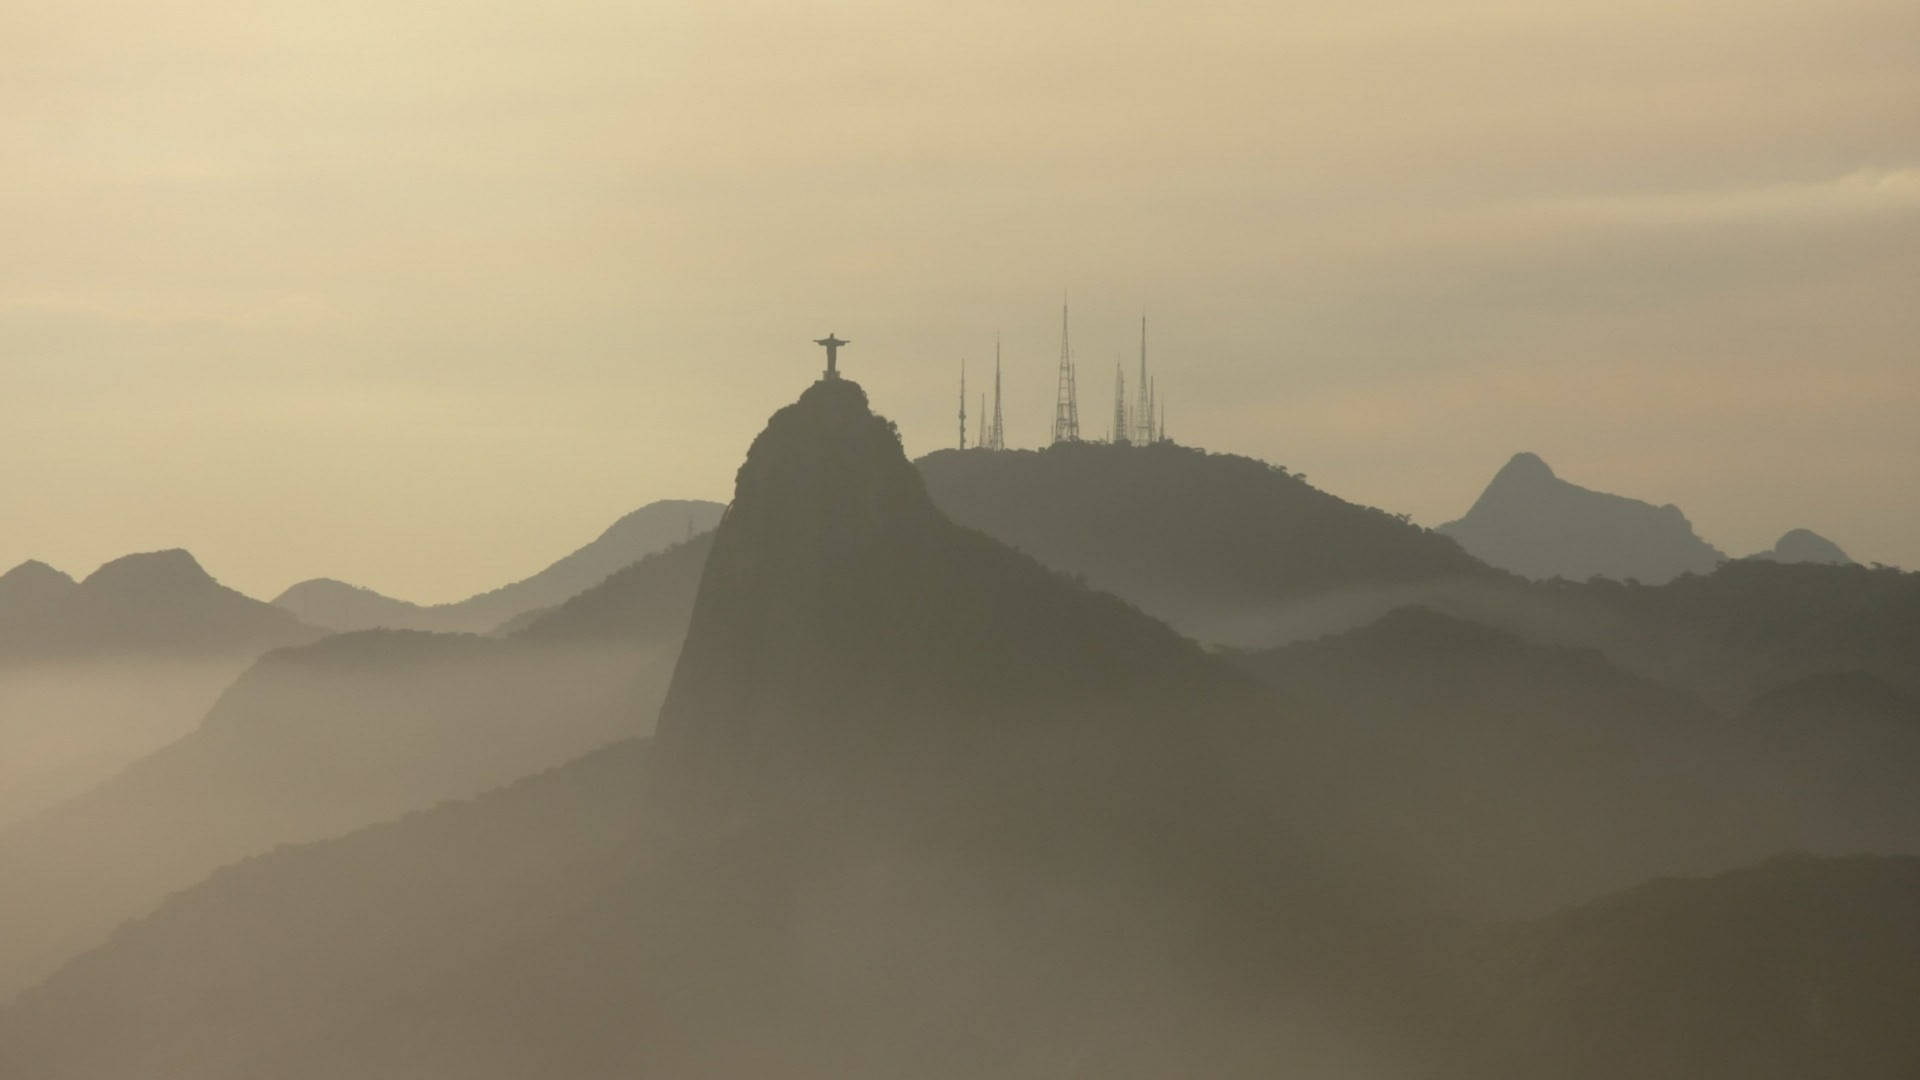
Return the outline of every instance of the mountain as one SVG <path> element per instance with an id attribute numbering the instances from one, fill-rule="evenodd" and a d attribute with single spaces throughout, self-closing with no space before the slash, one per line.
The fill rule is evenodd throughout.
<path id="1" fill-rule="evenodd" d="M 105 656 L 186 656 L 231 653 L 259 653 L 278 646 L 311 640 L 320 633 L 287 613 L 220 585 L 184 550 L 131 555 L 109 562 L 78 584 L 38 562 L 25 563 L 0 579 L 0 665 Z"/>
<path id="2" fill-rule="evenodd" d="M 1501 469 L 1462 519 L 1439 526 L 1436 531 L 1455 539 L 1469 552 L 1491 564 L 1534 579 L 1561 577 L 1578 581 L 1594 576 L 1659 584 L 1685 573 L 1706 574 L 1727 557 L 1697 536 L 1681 511 L 1672 505 L 1656 506 L 1629 498 L 1595 491 L 1561 480 L 1536 454 L 1518 453 Z"/>
<path id="3" fill-rule="evenodd" d="M 281 849 L 228 868 L 171 899 L 0 1012 L 0 1073 L 46 1078 L 140 1075 L 247 1076 L 958 1076 L 1052 1074 L 1068 1063 L 1109 1076 L 1160 1076 L 1184 1063 L 1208 1075 L 1266 1075 L 1276 1063 L 1376 1055 L 1341 1020 L 1350 1004 L 1385 997 L 1368 964 L 1362 992 L 1325 974 L 1375 912 L 1403 912 L 1406 896 L 1297 843 L 1269 819 L 1271 775 L 1242 742 L 1282 728 L 1257 687 L 1153 620 L 944 518 L 857 385 L 828 379 L 772 418 L 742 467 L 733 508 L 716 533 L 653 747 L 627 742 L 491 794 L 313 845 Z"/>
<path id="4" fill-rule="evenodd" d="M 687 622 L 707 545 L 698 539 L 641 560 L 506 639 L 411 631 L 361 631 L 265 656 L 225 693 L 196 729 L 93 788 L 0 834 L 0 999 L 30 984 L 110 930 L 223 864 L 289 843 L 331 836 L 453 798 L 470 796 L 652 728 Z"/>
<path id="5" fill-rule="evenodd" d="M 1793 529 L 1782 535 L 1771 549 L 1748 556 L 1753 559 L 1783 562 L 1805 562 L 1835 565 L 1852 565 L 1853 561 L 1838 545 L 1807 529 Z"/>
<path id="6" fill-rule="evenodd" d="M 1830 1080 L 1896 1080 L 1920 1075 L 1920 870 L 1920 859 L 1855 857 L 1843 859 L 1787 858 L 1709 878 L 1658 880 L 1547 920 L 1521 934 L 1483 973 L 1487 998 L 1430 1075 L 1436 1080 Z"/>
<path id="7" fill-rule="evenodd" d="M 1607 830 L 1565 818 L 1572 807 L 1609 812 L 1612 790 L 1669 791 L 1631 756 L 1638 729 L 1689 725 L 1697 705 L 1570 650 L 1540 652 L 1510 635 L 1415 612 L 1313 651 L 1230 660 L 1202 650 L 1146 615 L 944 517 L 857 385 L 824 379 L 771 419 L 740 469 L 734 504 L 714 535 L 654 740 L 627 739 L 501 789 L 327 840 L 281 848 L 223 867 L 0 1009 L 0 1075 L 66 1080 L 137 1076 L 322 1078 L 893 1077 L 1334 1075 L 1379 1080 L 1464 1076 L 1685 1075 L 1617 1067 L 1642 1044 L 1650 1061 L 1730 1076 L 1753 1055 L 1726 1037 L 1759 1024 L 1762 1052 L 1805 1067 L 1831 1030 L 1854 1039 L 1834 1060 L 1912 1072 L 1913 889 L 1909 864 L 1892 859 L 1772 864 L 1703 882 L 1655 883 L 1543 921 L 1497 925 L 1450 916 L 1374 837 L 1435 835 L 1499 816 L 1470 807 L 1438 826 L 1408 819 L 1425 799 L 1371 801 L 1449 737 L 1478 742 L 1428 770 L 1466 762 L 1552 814 L 1538 842 L 1577 847 Z M 1434 702 L 1430 738 L 1390 707 L 1319 714 L 1311 676 L 1340 668 L 1403 682 L 1378 694 Z M 553 627 L 644 626 L 580 600 Z M 1665 1000 L 1641 976 L 1670 959 L 1685 994 Z M 619 589 L 670 594 L 674 551 L 654 583 L 629 578 Z M 1587 768 L 1601 798 L 1549 790 Z M 1332 742 L 1340 728 L 1377 723 L 1397 730 Z M 1344 782 L 1362 793 L 1314 814 Z M 1542 771 L 1535 746 L 1565 755 Z"/>
<path id="8" fill-rule="evenodd" d="M 1215 676 L 1211 663 L 1167 628 L 1105 595 L 1064 583 L 1058 575 L 976 532 L 955 527 L 929 497 L 927 482 L 900 455 L 897 436 L 851 381 L 825 379 L 771 419 L 740 470 L 734 507 L 716 535 L 672 691 L 662 709 L 657 752 L 682 775 L 696 771 L 691 762 L 735 755 L 793 754 L 819 770 L 838 770 L 850 761 L 849 744 L 862 756 L 912 752 L 905 742 L 918 737 L 939 741 L 1004 710 L 1086 708 L 1103 701 L 1125 716 L 1149 714 L 1180 701 Z"/>
<path id="9" fill-rule="evenodd" d="M 531 577 L 455 603 L 423 606 L 388 597 L 368 589 L 325 578 L 297 583 L 273 601 L 311 624 L 341 631 L 376 628 L 487 632 L 528 612 L 556 605 L 586 590 L 640 558 L 712 528 L 725 508 L 720 504 L 697 500 L 659 500 L 625 515 L 591 542 Z"/>
<path id="10" fill-rule="evenodd" d="M 1139 446 L 1071 442 L 1035 451 L 939 451 L 917 462 L 934 501 L 953 521 L 979 529 L 1054 568 L 1082 577 L 1090 586 L 1117 594 L 1199 639 L 1259 644 L 1353 627 L 1406 602 L 1416 590 L 1447 583 L 1491 583 L 1504 579 L 1447 538 L 1379 510 L 1351 504 L 1312 487 L 1301 477 L 1258 460 L 1163 443 Z"/>
<path id="11" fill-rule="evenodd" d="M 1236 657 L 1239 664 L 1327 721 L 1293 738 L 1298 814 L 1327 820 L 1351 843 L 1418 866 L 1462 914 L 1531 916 L 1660 874 L 1719 870 L 1792 846 L 1752 818 L 1752 788 L 1730 758 L 1725 721 L 1696 697 L 1621 671 L 1597 651 L 1531 643 L 1511 633 L 1421 608 L 1407 608 L 1353 632 Z"/>

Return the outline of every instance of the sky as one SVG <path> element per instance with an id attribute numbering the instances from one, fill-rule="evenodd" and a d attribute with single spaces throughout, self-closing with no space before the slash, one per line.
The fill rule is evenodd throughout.
<path id="1" fill-rule="evenodd" d="M 1908 0 L 1361 0 L 1340 4 L 700 0 L 696 2 L 0 0 L 0 567 L 36 557 L 78 576 L 127 552 L 186 546 L 223 582 L 265 599 L 304 577 L 331 576 L 425 603 L 456 599 L 532 573 L 657 497 L 728 498 L 734 469 L 767 416 L 817 377 L 826 332 L 851 340 L 840 358 L 916 455 L 954 443 L 958 369 L 976 392 L 1002 337 L 1008 442 L 1033 447 L 1049 434 L 1062 298 L 1070 300 L 1084 416 L 1104 434 L 1116 358 L 1134 368 L 1142 313 L 1172 438 L 1284 464 L 1333 494 L 1437 524 L 1459 516 L 1514 451 L 1535 451 L 1573 482 L 1683 508 L 1704 538 L 1735 555 L 1767 547 L 1787 528 L 1813 527 L 1861 560 L 1920 566 L 1920 5 Z"/>

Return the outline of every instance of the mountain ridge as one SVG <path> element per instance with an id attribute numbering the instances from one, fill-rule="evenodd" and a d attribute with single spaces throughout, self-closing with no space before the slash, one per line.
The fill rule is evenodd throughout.
<path id="1" fill-rule="evenodd" d="M 312 640 L 323 632 L 299 621 L 294 615 L 246 596 L 219 583 L 184 549 L 130 554 L 107 562 L 80 582 L 33 560 L 9 571 L 0 590 L 0 663 L 123 654 L 181 655 L 252 652 Z"/>
<path id="2" fill-rule="evenodd" d="M 593 540 L 528 577 L 448 604 L 420 605 L 331 578 L 307 579 L 284 590 L 272 603 L 335 631 L 383 628 L 487 633 L 532 611 L 560 604 L 645 556 L 712 528 L 725 507 L 705 500 L 668 500 L 653 501 L 620 517 Z"/>

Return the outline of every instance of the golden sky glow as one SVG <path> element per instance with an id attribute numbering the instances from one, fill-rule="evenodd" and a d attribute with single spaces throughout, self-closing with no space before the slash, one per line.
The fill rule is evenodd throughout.
<path id="1" fill-rule="evenodd" d="M 1458 515 L 1511 452 L 1532 449 L 1575 482 L 1685 508 L 1704 537 L 1737 555 L 1809 526 L 1863 559 L 1920 565 L 1920 7 L 1907 0 L 1057 4 L 345 2 L 335 4 L 0 0 L 0 568 L 33 556 L 77 574 L 124 552 L 185 545 L 227 583 L 264 597 L 301 578 L 328 574 L 420 601 L 452 599 L 531 572 L 654 497 L 725 497 L 748 438 L 816 373 L 826 331 L 853 340 L 841 360 L 919 453 L 950 443 L 958 361 L 984 371 L 997 329 L 1007 341 L 1009 442 L 1034 446 L 1047 431 L 1060 293 L 1072 294 L 1086 415 L 1105 417 L 1111 367 L 1146 310 L 1174 438 L 1277 460 L 1337 494 L 1437 523 Z"/>

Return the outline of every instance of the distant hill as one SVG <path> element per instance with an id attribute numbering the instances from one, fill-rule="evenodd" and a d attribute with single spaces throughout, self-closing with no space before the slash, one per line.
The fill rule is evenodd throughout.
<path id="1" fill-rule="evenodd" d="M 1503 578 L 1448 539 L 1380 510 L 1355 505 L 1314 488 L 1298 475 L 1253 459 L 1162 443 L 1139 447 L 1078 442 L 1034 451 L 939 451 L 918 460 L 929 492 L 943 512 L 1093 586 L 1116 594 L 1204 640 L 1248 641 L 1296 636 L 1291 624 L 1362 623 L 1395 604 L 1372 595 L 1448 581 L 1494 581 Z M 1337 609 L 1354 597 L 1366 611 L 1347 618 Z"/>
<path id="2" fill-rule="evenodd" d="M 24 623 L 48 617 L 70 598 L 78 585 L 71 577 L 39 561 L 29 560 L 0 575 L 0 610 L 11 622 Z"/>
<path id="3" fill-rule="evenodd" d="M 1816 533 L 1806 529 L 1793 529 L 1782 535 L 1771 549 L 1747 557 L 1754 559 L 1782 562 L 1807 562 L 1834 565 L 1851 565 L 1855 562 L 1837 545 Z"/>
<path id="4" fill-rule="evenodd" d="M 1532 453 L 1518 453 L 1495 476 L 1465 516 L 1435 530 L 1455 539 L 1469 552 L 1491 564 L 1536 580 L 1558 577 L 1579 581 L 1595 576 L 1657 585 L 1685 573 L 1706 574 L 1727 557 L 1697 536 L 1680 509 L 1586 489 L 1558 478 L 1544 461 Z"/>
<path id="5" fill-rule="evenodd" d="M 215 654 L 257 654 L 272 648 L 314 639 L 321 633 L 288 613 L 220 585 L 184 550 L 130 555 L 107 563 L 79 584 L 39 562 L 28 562 L 0 577 L 0 665 L 130 655 L 182 657 Z"/>
<path id="6" fill-rule="evenodd" d="M 1516 938 L 1504 956 L 1481 972 L 1489 995 L 1477 1015 L 1462 1024 L 1450 1050 L 1435 1056 L 1434 1080 L 1898 1080 L 1920 1072 L 1920 858 L 1782 859 L 1710 878 L 1658 880 L 1544 921 Z"/>
<path id="7" fill-rule="evenodd" d="M 337 630 L 383 628 L 485 633 L 528 612 L 556 605 L 582 592 L 643 557 L 713 528 L 725 506 L 698 500 L 660 500 L 622 517 L 593 541 L 531 577 L 455 603 L 424 606 L 388 597 L 368 589 L 325 578 L 300 582 L 285 591 L 273 602 L 311 624 Z"/>

